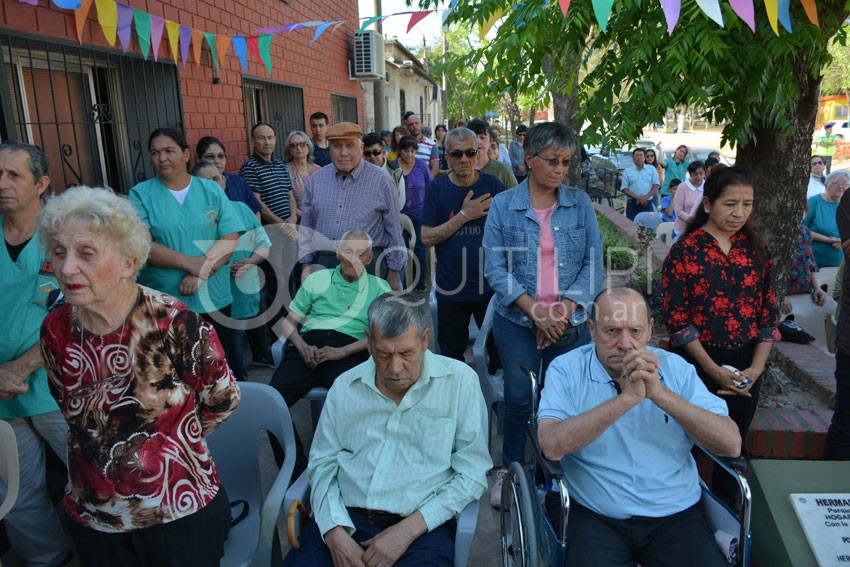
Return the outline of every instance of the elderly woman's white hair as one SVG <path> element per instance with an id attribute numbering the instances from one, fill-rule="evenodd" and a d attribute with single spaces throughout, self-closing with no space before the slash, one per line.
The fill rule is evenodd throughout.
<path id="1" fill-rule="evenodd" d="M 67 190 L 62 194 L 49 199 L 37 219 L 41 239 L 49 256 L 52 252 L 47 244 L 54 234 L 65 229 L 71 224 L 82 225 L 85 229 L 114 239 L 126 255 L 136 259 L 136 276 L 147 260 L 151 247 L 151 237 L 148 229 L 141 221 L 135 208 L 126 198 L 115 194 L 111 189 L 79 186 Z"/>

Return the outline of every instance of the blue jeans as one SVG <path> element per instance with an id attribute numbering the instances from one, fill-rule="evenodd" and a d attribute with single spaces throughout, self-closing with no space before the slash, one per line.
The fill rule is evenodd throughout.
<path id="1" fill-rule="evenodd" d="M 521 326 L 509 321 L 497 313 L 493 321 L 493 331 L 503 367 L 505 407 L 503 413 L 503 436 L 502 463 L 506 468 L 514 461 L 523 463 L 525 459 L 526 436 L 530 405 L 530 380 L 519 368 L 523 363 L 533 370 L 538 371 L 542 367 L 542 371 L 538 374 L 542 381 L 549 363 L 558 356 L 590 342 L 590 335 L 587 325 L 583 325 L 578 338 L 572 345 L 565 347 L 551 346 L 543 350 L 537 350 L 535 329 Z"/>
<path id="2" fill-rule="evenodd" d="M 641 206 L 637 201 L 628 197 L 626 207 L 626 216 L 628 219 L 633 221 L 635 217 L 638 213 L 645 212 L 654 212 L 654 201 L 650 200 L 645 206 Z"/>

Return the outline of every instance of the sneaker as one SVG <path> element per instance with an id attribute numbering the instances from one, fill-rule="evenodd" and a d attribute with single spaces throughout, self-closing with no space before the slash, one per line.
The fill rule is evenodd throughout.
<path id="1" fill-rule="evenodd" d="M 490 491 L 490 505 L 496 509 L 500 509 L 502 488 L 504 480 L 508 473 L 508 469 L 502 468 L 496 472 L 496 479 Z"/>
<path id="2" fill-rule="evenodd" d="M 273 357 L 270 350 L 266 350 L 263 354 L 258 357 L 253 358 L 251 362 L 251 366 L 263 366 L 271 368 L 275 368 Z"/>

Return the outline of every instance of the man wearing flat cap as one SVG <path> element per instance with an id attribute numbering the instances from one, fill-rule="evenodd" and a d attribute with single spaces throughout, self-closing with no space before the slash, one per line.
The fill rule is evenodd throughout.
<path id="1" fill-rule="evenodd" d="M 336 243 L 348 230 L 357 229 L 365 232 L 372 238 L 374 258 L 367 268 L 369 273 L 386 279 L 393 289 L 400 290 L 400 273 L 404 265 L 404 245 L 401 235 L 397 188 L 391 177 L 385 170 L 366 161 L 363 157 L 363 133 L 359 125 L 349 122 L 339 122 L 329 128 L 326 135 L 330 149 L 331 163 L 309 177 L 304 190 L 299 248 L 300 261 L 304 264 L 316 264 L 329 268 L 337 266 Z M 305 269 L 305 276 L 312 271 Z"/>

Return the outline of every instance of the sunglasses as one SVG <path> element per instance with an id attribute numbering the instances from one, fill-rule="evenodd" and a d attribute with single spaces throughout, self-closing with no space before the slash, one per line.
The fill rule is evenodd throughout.
<path id="1" fill-rule="evenodd" d="M 547 163 L 551 167 L 556 167 L 559 163 L 565 168 L 569 168 L 571 162 L 571 158 L 567 159 L 561 160 L 557 158 L 545 158 L 539 155 L 536 155 L 537 158 Z"/>
<path id="2" fill-rule="evenodd" d="M 811 165 L 825 165 L 825 162 L 821 161 L 813 161 L 812 160 Z"/>
<path id="3" fill-rule="evenodd" d="M 375 150 L 371 151 L 367 150 L 363 152 L 365 156 L 371 156 L 376 157 L 384 153 L 384 150 Z"/>
<path id="4" fill-rule="evenodd" d="M 469 149 L 465 151 L 455 150 L 446 154 L 453 159 L 461 159 L 464 155 L 469 158 L 476 158 L 478 154 L 478 150 L 474 149 Z"/>
<path id="5" fill-rule="evenodd" d="M 301 142 L 295 142 L 291 143 L 289 147 L 292 148 L 303 148 L 307 147 L 307 143 L 303 141 Z"/>

